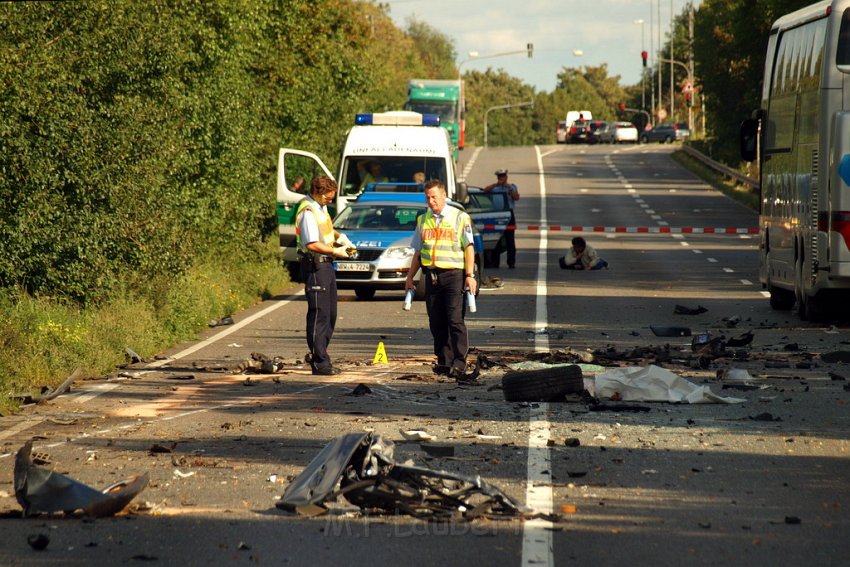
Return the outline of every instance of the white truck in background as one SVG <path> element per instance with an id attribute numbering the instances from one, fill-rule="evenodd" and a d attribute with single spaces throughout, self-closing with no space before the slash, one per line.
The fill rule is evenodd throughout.
<path id="1" fill-rule="evenodd" d="M 587 120 L 592 120 L 592 115 L 591 111 L 587 110 L 572 110 L 567 112 L 566 117 L 566 131 L 568 132 L 575 121 L 580 119 Z"/>

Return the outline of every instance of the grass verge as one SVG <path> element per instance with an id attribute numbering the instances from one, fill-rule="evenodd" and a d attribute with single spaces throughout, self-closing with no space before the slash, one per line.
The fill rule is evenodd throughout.
<path id="1" fill-rule="evenodd" d="M 167 278 L 123 291 L 102 305 L 84 309 L 60 298 L 33 297 L 16 290 L 0 290 L 0 318 L 5 322 L 0 331 L 0 416 L 14 412 L 18 407 L 17 394 L 36 394 L 43 389 L 57 386 L 78 367 L 84 368 L 84 377 L 100 376 L 125 363 L 125 349 L 129 348 L 144 357 L 152 356 L 179 341 L 194 338 L 209 322 L 237 312 L 284 289 L 290 282 L 279 261 L 276 241 L 260 252 L 255 259 L 229 262 L 218 257 L 200 261 L 179 278 Z"/>
<path id="2" fill-rule="evenodd" d="M 678 150 L 672 153 L 672 158 L 678 163 L 721 192 L 750 208 L 756 211 L 759 211 L 759 197 L 757 191 L 749 187 L 737 184 L 734 180 L 729 179 L 681 150 Z"/>

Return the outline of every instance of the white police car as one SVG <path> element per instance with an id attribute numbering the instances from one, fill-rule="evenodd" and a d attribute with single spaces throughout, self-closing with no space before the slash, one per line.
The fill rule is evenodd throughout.
<path id="1" fill-rule="evenodd" d="M 417 217 L 427 211 L 424 193 L 419 184 L 399 184 L 364 192 L 334 219 L 334 227 L 348 236 L 358 250 L 357 258 L 335 262 L 338 289 L 353 289 L 358 299 L 372 299 L 378 290 L 393 290 L 404 291 L 406 280 L 415 251 L 411 246 Z M 480 233 L 474 229 L 474 241 L 476 273 L 480 282 L 483 261 L 483 244 Z M 419 273 L 415 277 L 417 298 L 424 297 L 424 280 Z M 447 201 L 450 205 L 464 208 L 455 202 Z"/>

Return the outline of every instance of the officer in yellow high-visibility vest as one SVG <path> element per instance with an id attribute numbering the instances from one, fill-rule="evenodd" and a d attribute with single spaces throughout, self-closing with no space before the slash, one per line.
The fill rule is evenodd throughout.
<path id="1" fill-rule="evenodd" d="M 325 176 L 312 179 L 309 195 L 300 202 L 296 214 L 296 234 L 298 251 L 301 258 L 301 275 L 304 282 L 308 305 L 306 321 L 307 341 L 311 357 L 310 361 L 314 375 L 338 375 L 341 371 L 332 365 L 327 350 L 334 331 L 337 314 L 337 286 L 333 263 L 334 258 L 347 259 L 354 247 L 347 236 L 335 230 L 326 207 L 333 202 L 338 188 L 334 180 Z"/>
<path id="2" fill-rule="evenodd" d="M 466 359 L 468 351 L 468 337 L 464 319 L 465 290 L 477 293 L 477 283 L 474 276 L 474 256 L 472 222 L 467 213 L 447 203 L 446 189 L 442 182 L 434 180 L 425 184 L 425 194 L 429 210 L 417 218 L 417 228 L 411 245 L 416 251 L 407 277 L 406 288 L 411 290 L 414 286 L 413 278 L 420 266 L 426 282 L 426 306 L 437 359 L 433 372 L 462 380 L 466 378 Z"/>

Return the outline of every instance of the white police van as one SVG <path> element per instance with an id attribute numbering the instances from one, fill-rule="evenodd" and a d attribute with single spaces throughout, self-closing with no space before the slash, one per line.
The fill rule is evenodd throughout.
<path id="1" fill-rule="evenodd" d="M 340 188 L 332 215 L 342 211 L 365 190 L 391 186 L 394 182 L 399 184 L 422 183 L 429 180 L 440 180 L 446 186 L 449 198 L 460 203 L 468 201 L 466 184 L 457 182 L 452 147 L 448 131 L 440 126 L 439 116 L 406 111 L 393 111 L 382 113 L 356 115 L 355 124 L 347 133 L 337 175 L 333 175 L 317 155 L 303 150 L 284 148 L 279 149 L 277 184 L 277 212 L 281 247 L 284 261 L 293 275 L 297 273 L 297 256 L 295 232 L 295 215 L 297 204 L 307 194 L 310 180 L 314 175 L 326 175 L 336 180 Z M 304 190 L 292 191 L 298 176 L 305 179 Z"/>

